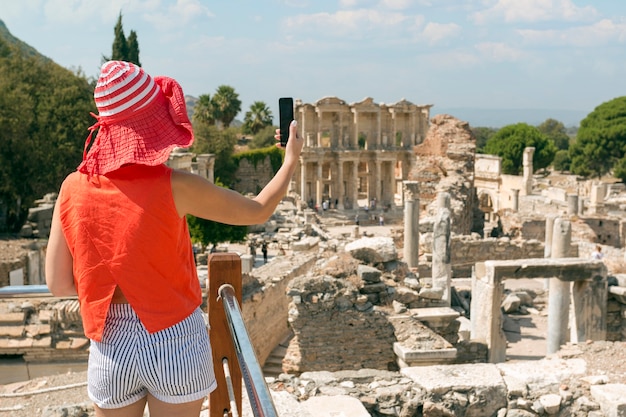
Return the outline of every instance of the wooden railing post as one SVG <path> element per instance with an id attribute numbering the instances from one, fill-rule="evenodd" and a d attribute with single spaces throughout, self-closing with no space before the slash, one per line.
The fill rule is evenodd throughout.
<path id="1" fill-rule="evenodd" d="M 224 374 L 222 361 L 224 357 L 228 359 L 233 389 L 239 415 L 241 415 L 242 401 L 242 377 L 240 368 L 223 305 L 218 300 L 218 290 L 224 284 L 230 284 L 234 289 L 236 297 L 241 306 L 242 300 L 242 279 L 241 258 L 236 253 L 214 253 L 209 256 L 208 261 L 207 306 L 209 319 L 211 344 L 213 355 L 213 364 L 218 387 L 209 396 L 210 417 L 223 417 L 231 408 L 227 385 Z"/>

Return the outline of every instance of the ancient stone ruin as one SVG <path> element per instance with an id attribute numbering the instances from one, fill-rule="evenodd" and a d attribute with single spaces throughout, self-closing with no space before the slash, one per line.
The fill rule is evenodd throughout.
<path id="1" fill-rule="evenodd" d="M 467 123 L 443 114 L 428 121 L 428 106 L 416 106 L 405 101 L 389 106 L 376 104 L 370 99 L 350 105 L 337 98 L 326 98 L 313 105 L 299 103 L 296 107 L 308 142 L 300 170 L 289 195 L 267 224 L 252 227 L 249 242 L 268 242 L 272 256 L 266 264 L 247 252 L 245 245 L 241 254 L 244 285 L 243 315 L 260 363 L 264 364 L 271 391 L 321 412 L 327 404 L 349 403 L 355 415 L 392 416 L 621 416 L 626 381 L 589 382 L 584 365 L 570 350 L 588 341 L 623 341 L 626 334 L 626 268 L 624 263 L 626 198 L 621 185 L 577 181 L 566 176 L 546 177 L 532 173 L 532 148 L 525 151 L 523 176 L 502 176 L 498 157 L 475 154 L 475 143 Z M 44 298 L 0 300 L 0 355 L 23 358 L 34 370 L 37 362 L 84 360 L 89 343 L 82 337 L 76 302 Z M 547 311 L 549 329 L 545 358 L 532 361 L 507 360 L 507 314 L 531 315 L 531 309 Z M 21 268 L 24 284 L 43 282 L 28 254 L 39 249 L 24 249 L 22 254 L 4 262 L 3 285 L 11 283 L 7 276 Z M 541 283 L 542 291 L 508 290 L 506 284 L 520 279 Z M 601 261 L 590 260 L 590 253 L 599 243 L 606 257 Z M 190 167 L 191 158 L 179 154 L 177 162 Z M 317 415 L 304 407 L 293 415 Z M 198 265 L 202 282 L 207 266 Z M 375 218 L 383 212 L 384 227 Z M 197 259 L 204 260 L 211 254 L 201 253 Z"/>

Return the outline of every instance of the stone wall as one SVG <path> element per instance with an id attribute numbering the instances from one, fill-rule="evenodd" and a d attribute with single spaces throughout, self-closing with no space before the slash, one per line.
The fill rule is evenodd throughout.
<path id="1" fill-rule="evenodd" d="M 476 207 L 476 192 L 474 182 L 474 173 L 475 139 L 467 123 L 448 115 L 437 115 L 431 119 L 431 126 L 423 143 L 413 148 L 416 156 L 415 164 L 408 176 L 408 180 L 419 182 L 420 217 L 432 217 L 438 212 L 437 195 L 444 191 L 451 195 L 452 232 L 460 234 L 468 234 L 473 231 L 482 230 L 482 225 L 475 224 L 477 217 L 473 214 Z"/>
<path id="2" fill-rule="evenodd" d="M 8 260 L 0 263 L 0 287 L 9 286 L 11 282 L 10 277 L 11 272 L 16 271 L 22 270 L 25 279 L 28 275 L 26 270 L 26 266 L 28 262 L 28 256 L 23 256 L 12 260 Z"/>
<path id="3" fill-rule="evenodd" d="M 89 341 L 84 335 L 80 313 L 79 304 L 76 299 L 63 299 L 48 297 L 43 298 L 15 299 L 4 300 L 0 305 L 0 355 L 11 355 L 22 356 L 26 362 L 57 362 L 87 360 Z"/>
<path id="4" fill-rule="evenodd" d="M 535 258 L 544 258 L 544 243 L 537 240 L 513 240 L 509 238 L 491 238 L 481 239 L 477 236 L 471 235 L 456 235 L 451 237 L 451 258 L 453 277 L 457 278 L 461 277 L 470 277 L 472 268 L 477 262 L 482 262 L 488 260 L 505 260 Z M 432 253 L 432 234 L 426 234 L 420 238 L 420 252 L 427 253 Z M 420 265 L 419 272 L 421 277 L 430 276 L 430 263 Z"/>
<path id="5" fill-rule="evenodd" d="M 244 291 L 242 311 L 243 318 L 254 347 L 257 358 L 261 364 L 265 362 L 272 350 L 290 334 L 288 323 L 288 315 L 290 298 L 286 294 L 287 287 L 292 278 L 304 272 L 316 258 L 309 254 L 301 254 L 296 258 L 283 257 L 254 270 L 247 280 L 252 280 L 258 283 L 256 290 L 248 294 Z M 272 276 L 269 280 L 263 278 L 268 276 Z"/>
<path id="6" fill-rule="evenodd" d="M 296 277 L 290 285 L 290 294 L 293 300 L 289 306 L 289 321 L 295 336 L 290 343 L 283 364 L 283 370 L 292 373 L 299 373 L 309 371 L 322 371 L 354 370 L 363 368 L 386 369 L 396 363 L 392 345 L 396 340 L 393 326 L 385 314 L 372 308 L 366 297 L 359 297 L 359 291 L 350 281 L 329 276 L 320 277 Z"/>
<path id="7" fill-rule="evenodd" d="M 251 193 L 255 195 L 259 193 L 264 186 L 270 181 L 274 174 L 269 156 L 268 156 L 255 164 L 247 159 L 243 158 L 240 159 L 238 167 L 234 176 L 237 180 L 234 189 L 240 193 L 245 194 Z"/>
<path id="8" fill-rule="evenodd" d="M 45 258 L 46 242 L 32 239 L 16 239 L 14 240 L 0 240 L 0 287 L 11 285 L 11 274 L 13 273 L 21 276 L 20 282 L 13 282 L 13 285 L 36 285 L 45 283 L 44 270 L 44 262 Z"/>
<path id="9" fill-rule="evenodd" d="M 589 217 L 585 216 L 580 218 L 580 221 L 586 224 L 591 233 L 590 241 L 619 248 L 623 246 L 624 237 L 621 236 L 624 222 L 623 219 L 607 217 Z"/>

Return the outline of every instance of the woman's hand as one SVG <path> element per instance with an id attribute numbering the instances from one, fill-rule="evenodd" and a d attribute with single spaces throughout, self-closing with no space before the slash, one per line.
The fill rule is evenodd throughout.
<path id="1" fill-rule="evenodd" d="M 303 147 L 304 141 L 298 133 L 297 128 L 297 121 L 293 120 L 289 127 L 289 138 L 285 147 L 285 163 L 296 163 L 298 160 Z M 275 139 L 278 141 L 277 146 L 282 147 L 280 143 L 280 129 L 276 129 Z"/>

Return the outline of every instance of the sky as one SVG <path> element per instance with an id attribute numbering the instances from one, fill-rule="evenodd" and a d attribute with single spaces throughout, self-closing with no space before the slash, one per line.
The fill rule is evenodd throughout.
<path id="1" fill-rule="evenodd" d="M 580 111 L 586 114 L 602 103 L 626 94 L 626 0 L 609 0 L 247 0 L 215 1 L 185 0 L 0 0 L 0 17 L 13 35 L 64 67 L 82 70 L 86 76 L 97 78 L 103 55 L 110 55 L 116 21 L 121 11 L 126 37 L 133 29 L 138 35 L 141 65 L 149 74 L 175 77 L 188 95 L 213 94 L 221 84 L 233 87 L 242 102 L 242 111 L 236 118 L 241 119 L 254 101 L 261 101 L 270 107 L 277 123 L 279 97 L 290 96 L 309 104 L 331 95 L 353 104 L 371 96 L 377 103 L 392 104 L 403 99 L 419 105 L 433 105 L 431 116 L 441 109 L 535 109 Z"/>

